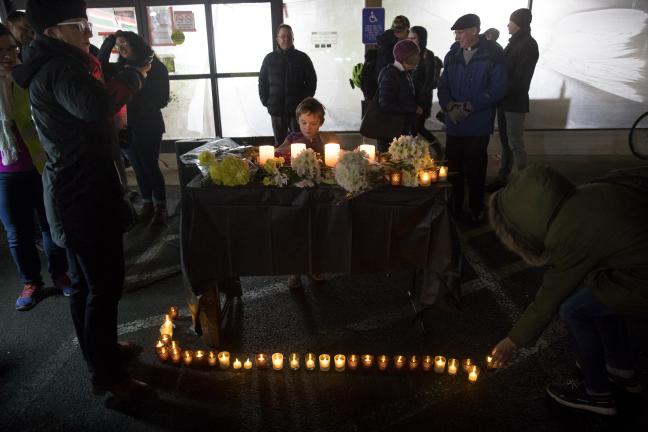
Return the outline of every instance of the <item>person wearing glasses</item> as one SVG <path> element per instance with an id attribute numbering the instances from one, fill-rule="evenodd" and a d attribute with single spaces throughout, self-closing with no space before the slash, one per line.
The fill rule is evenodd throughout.
<path id="1" fill-rule="evenodd" d="M 68 297 L 71 291 L 71 282 L 67 275 L 67 263 L 65 250 L 55 245 L 52 240 L 45 212 L 41 179 L 41 174 L 45 161 L 45 153 L 39 141 L 31 119 L 28 93 L 20 87 L 13 84 L 10 72 L 19 62 L 18 55 L 19 50 L 10 32 L 4 25 L 0 24 L 0 219 L 6 231 L 9 249 L 23 285 L 22 291 L 16 302 L 16 310 L 26 311 L 35 306 L 44 285 L 41 273 L 41 264 L 34 237 L 36 218 L 38 223 L 39 233 L 48 262 L 48 268 L 54 285 Z"/>
<path id="2" fill-rule="evenodd" d="M 21 11 L 12 11 L 7 18 L 7 26 L 13 37 L 18 44 L 20 51 L 19 57 L 22 62 L 26 59 L 28 47 L 34 39 L 35 34 L 28 20 L 25 12 Z"/>
<path id="3" fill-rule="evenodd" d="M 33 115 L 41 142 L 47 154 L 43 177 L 45 205 L 53 239 L 59 246 L 66 247 L 72 285 L 70 304 L 72 318 L 81 350 L 91 372 L 93 391 L 97 396 L 110 392 L 119 400 L 130 402 L 152 397 L 156 393 L 148 385 L 129 376 L 124 361 L 136 353 L 137 346 L 117 342 L 117 314 L 124 281 L 124 255 L 120 212 L 122 208 L 122 190 L 112 158 L 113 117 L 142 87 L 150 66 L 125 68 L 111 80 L 104 82 L 94 77 L 98 62 L 89 55 L 92 26 L 87 20 L 86 5 L 83 0 L 28 0 L 26 8 L 28 18 L 37 35 L 31 47 L 31 54 L 27 62 L 15 68 L 12 74 L 16 83 L 29 91 Z"/>

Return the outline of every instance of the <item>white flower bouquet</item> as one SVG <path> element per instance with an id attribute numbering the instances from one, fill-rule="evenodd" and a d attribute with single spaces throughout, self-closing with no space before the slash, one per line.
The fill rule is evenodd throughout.
<path id="1" fill-rule="evenodd" d="M 350 194 L 356 194 L 364 191 L 370 187 L 369 177 L 370 171 L 369 162 L 363 153 L 359 152 L 347 152 L 341 156 L 335 168 L 335 179 L 338 185 L 344 189 Z"/>
<path id="2" fill-rule="evenodd" d="M 312 149 L 305 149 L 292 159 L 291 165 L 293 170 L 301 180 L 294 184 L 299 187 L 311 187 L 321 182 L 321 173 L 320 162 L 317 153 Z"/>
<path id="3" fill-rule="evenodd" d="M 402 135 L 391 142 L 388 152 L 392 162 L 410 165 L 416 172 L 432 164 L 433 162 L 430 156 L 428 142 L 417 137 L 408 136 Z"/>

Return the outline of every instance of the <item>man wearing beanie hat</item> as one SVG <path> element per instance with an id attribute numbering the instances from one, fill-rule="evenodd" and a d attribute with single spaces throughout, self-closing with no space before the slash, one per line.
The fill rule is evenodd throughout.
<path id="1" fill-rule="evenodd" d="M 497 113 L 499 134 L 502 147 L 502 155 L 497 178 L 487 186 L 487 190 L 492 192 L 504 186 L 512 170 L 514 159 L 517 170 L 523 169 L 527 164 L 527 156 L 524 141 L 524 122 L 526 114 L 529 110 L 529 88 L 539 56 L 538 46 L 531 34 L 530 24 L 532 19 L 531 10 L 523 8 L 513 12 L 510 17 L 510 21 L 507 26 L 511 37 L 505 51 L 508 80 L 507 91 L 498 108 Z"/>
<path id="2" fill-rule="evenodd" d="M 399 15 L 394 18 L 391 28 L 387 30 L 381 35 L 377 36 L 376 41 L 378 48 L 375 69 L 375 78 L 377 80 L 380 73 L 385 66 L 394 62 L 393 49 L 397 42 L 408 38 L 410 23 L 407 17 Z"/>
<path id="3" fill-rule="evenodd" d="M 459 18 L 451 28 L 455 33 L 455 42 L 445 57 L 443 71 L 438 87 L 439 102 L 445 112 L 446 122 L 446 156 L 450 173 L 449 180 L 453 187 L 453 200 L 452 207 L 457 218 L 462 216 L 464 200 L 464 180 L 468 182 L 469 192 L 470 222 L 481 223 L 484 219 L 484 191 L 487 162 L 487 148 L 494 124 L 495 109 L 506 90 L 506 72 L 503 50 L 497 43 L 486 39 L 480 32 L 480 18 L 474 14 L 468 14 Z"/>
<path id="4" fill-rule="evenodd" d="M 53 239 L 59 246 L 66 247 L 72 281 L 70 308 L 79 344 L 92 375 L 94 394 L 110 392 L 119 399 L 132 401 L 151 396 L 154 392 L 145 384 L 130 378 L 120 358 L 133 353 L 135 346 L 117 342 L 117 311 L 124 280 L 124 263 L 121 220 L 122 208 L 122 190 L 112 158 L 113 117 L 141 88 L 150 66 L 127 68 L 105 85 L 91 74 L 100 67 L 88 53 L 93 27 L 88 23 L 84 0 L 28 0 L 26 8 L 28 18 L 37 35 L 32 45 L 28 61 L 13 71 L 14 80 L 20 86 L 29 89 L 34 121 L 47 156 L 43 177 L 45 207 Z"/>

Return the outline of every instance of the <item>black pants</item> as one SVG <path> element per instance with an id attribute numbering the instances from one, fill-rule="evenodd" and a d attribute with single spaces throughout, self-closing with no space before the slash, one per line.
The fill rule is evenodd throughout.
<path id="1" fill-rule="evenodd" d="M 292 116 L 271 116 L 273 130 L 275 141 L 275 146 L 281 145 L 284 141 L 289 131 L 294 132 L 298 132 L 299 128 L 298 123 L 294 115 Z"/>
<path id="2" fill-rule="evenodd" d="M 166 199 L 165 181 L 159 165 L 160 148 L 162 139 L 162 134 L 155 131 L 137 130 L 133 129 L 131 132 L 131 141 L 126 153 L 130 163 L 135 173 L 138 186 L 143 200 L 148 201 L 155 200 L 156 203 L 164 203 Z"/>
<path id="3" fill-rule="evenodd" d="M 441 154 L 441 147 L 438 140 L 431 131 L 427 130 L 425 126 L 425 121 L 430 117 L 430 113 L 431 112 L 427 111 L 427 116 L 425 111 L 421 116 L 417 116 L 416 125 L 416 129 L 417 133 L 427 140 L 434 151 L 439 158 Z"/>
<path id="4" fill-rule="evenodd" d="M 118 227 L 109 228 L 101 227 L 105 235 L 100 239 L 84 245 L 68 246 L 68 257 L 72 287 L 72 293 L 70 299 L 71 314 L 82 352 L 92 374 L 92 383 L 96 386 L 110 386 L 127 378 L 127 372 L 120 362 L 117 344 L 117 326 L 118 304 L 122 294 L 124 279 L 124 259 L 122 234 Z"/>
<path id="5" fill-rule="evenodd" d="M 464 195 L 464 183 L 467 179 L 469 194 L 469 206 L 472 214 L 477 215 L 484 210 L 485 183 L 487 163 L 487 147 L 491 136 L 456 136 L 448 135 L 446 143 L 446 159 L 448 164 L 449 180 L 453 187 L 453 201 L 452 205 L 455 215 L 460 215 L 463 209 Z"/>

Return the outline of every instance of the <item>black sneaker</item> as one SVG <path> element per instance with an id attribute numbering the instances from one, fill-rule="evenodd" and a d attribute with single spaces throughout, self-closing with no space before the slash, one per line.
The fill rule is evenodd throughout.
<path id="1" fill-rule="evenodd" d="M 551 384 L 546 387 L 546 391 L 551 398 L 561 405 L 576 409 L 584 410 L 603 415 L 617 415 L 616 405 L 612 395 L 598 396 L 589 395 L 585 390 L 583 386 L 576 383 L 570 383 L 568 384 Z"/>
<path id="2" fill-rule="evenodd" d="M 635 394 L 640 394 L 643 390 L 641 382 L 635 376 L 628 378 L 622 377 L 615 375 L 608 370 L 608 380 L 622 390 L 628 393 Z M 582 370 L 580 365 L 578 361 L 576 361 L 576 367 L 580 375 L 582 375 Z"/>

